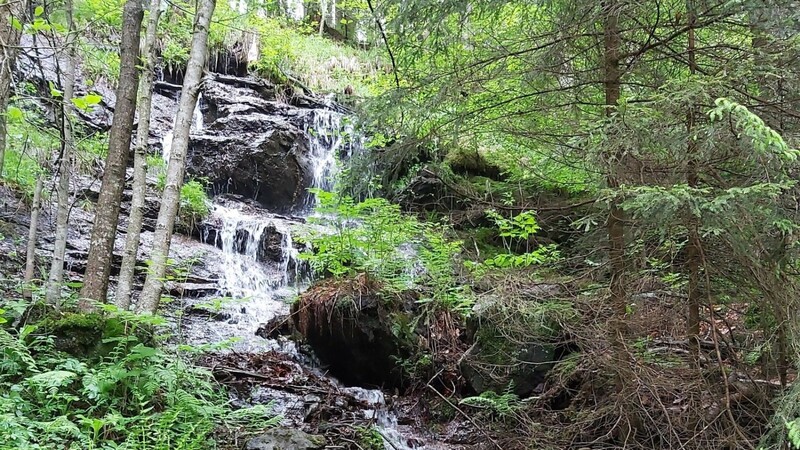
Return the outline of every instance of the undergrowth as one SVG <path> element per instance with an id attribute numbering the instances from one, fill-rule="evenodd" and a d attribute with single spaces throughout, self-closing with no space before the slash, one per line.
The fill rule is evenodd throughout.
<path id="1" fill-rule="evenodd" d="M 468 286 L 460 285 L 457 274 L 461 242 L 449 238 L 448 228 L 442 224 L 418 221 L 414 216 L 404 214 L 397 205 L 380 198 L 368 199 L 359 203 L 349 197 L 341 197 L 331 193 L 315 190 L 319 204 L 316 217 L 312 221 L 327 225 L 334 232 L 317 232 L 306 238 L 311 244 L 312 250 L 301 254 L 302 258 L 308 260 L 312 269 L 320 276 L 351 277 L 363 273 L 371 278 L 379 280 L 386 290 L 399 292 L 414 289 L 420 293 L 419 303 L 428 303 L 464 314 L 468 313 L 472 306 L 472 296 Z"/>
<path id="2" fill-rule="evenodd" d="M 148 345 L 136 337 L 136 329 L 158 329 L 163 323 L 158 318 L 122 312 L 106 307 L 107 318 L 123 323 L 126 333 L 105 339 L 112 349 L 106 354 L 93 359 L 73 356 L 59 351 L 54 344 L 57 337 L 43 332 L 36 325 L 28 325 L 19 330 L 0 328 L 0 450 L 79 449 L 145 449 L 167 450 L 222 449 L 239 434 L 262 429 L 277 423 L 265 406 L 236 410 L 232 409 L 225 393 L 208 370 L 193 366 L 186 356 L 187 352 Z"/>

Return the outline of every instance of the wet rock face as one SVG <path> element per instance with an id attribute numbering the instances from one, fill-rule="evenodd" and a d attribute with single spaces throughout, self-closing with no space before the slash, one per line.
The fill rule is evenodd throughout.
<path id="1" fill-rule="evenodd" d="M 301 130 L 284 123 L 277 123 L 262 115 L 250 115 L 249 120 L 261 122 L 266 132 L 257 136 L 242 134 L 235 136 L 237 127 L 224 128 L 221 135 L 206 135 L 193 137 L 189 153 L 188 172 L 195 177 L 202 177 L 209 180 L 215 193 L 235 193 L 254 199 L 272 211 L 285 212 L 296 210 L 303 204 L 306 197 L 306 189 L 311 183 L 311 164 L 307 156 L 307 147 Z"/>
<path id="2" fill-rule="evenodd" d="M 312 184 L 313 170 L 303 126 L 305 118 L 311 111 L 275 102 L 272 87 L 258 81 L 244 78 L 218 77 L 220 81 L 208 83 L 201 102 L 204 120 L 208 124 L 201 132 L 192 136 L 188 157 L 188 172 L 193 176 L 209 179 L 214 194 L 229 193 L 238 194 L 257 201 L 263 206 L 274 212 L 288 212 L 302 209 L 308 195 L 305 190 Z"/>

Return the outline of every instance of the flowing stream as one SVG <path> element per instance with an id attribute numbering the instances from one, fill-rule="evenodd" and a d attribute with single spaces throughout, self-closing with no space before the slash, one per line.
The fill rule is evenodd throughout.
<path id="1" fill-rule="evenodd" d="M 234 350 L 245 352 L 279 351 L 298 359 L 295 343 L 284 339 L 266 339 L 256 336 L 259 326 L 289 313 L 289 302 L 309 284 L 308 268 L 299 256 L 302 249 L 292 234 L 310 226 L 304 222 L 313 212 L 316 201 L 312 194 L 294 217 L 275 214 L 229 196 L 214 197 L 210 215 L 202 232 L 201 240 L 221 253 L 218 266 L 208 268 L 218 274 L 217 291 L 212 301 L 205 300 L 204 308 L 214 309 L 222 319 L 210 324 L 205 320 L 184 323 L 182 332 L 190 342 L 211 344 L 235 338 Z M 339 113 L 325 109 L 314 109 L 306 119 L 304 129 L 308 143 L 312 174 L 311 188 L 333 189 L 339 161 L 346 158 L 364 142 L 355 132 L 348 118 Z M 332 380 L 340 389 L 368 406 L 362 412 L 365 418 L 372 420 L 383 438 L 387 450 L 438 449 L 443 447 L 427 444 L 418 436 L 404 436 L 397 424 L 397 419 L 385 402 L 383 391 L 343 386 Z M 272 392 L 263 399 L 275 402 L 275 412 L 285 414 L 301 399 L 275 398 L 279 393 Z M 193 135 L 204 133 L 203 118 L 198 101 L 191 131 Z M 173 133 L 170 129 L 162 138 L 163 157 L 167 159 Z"/>

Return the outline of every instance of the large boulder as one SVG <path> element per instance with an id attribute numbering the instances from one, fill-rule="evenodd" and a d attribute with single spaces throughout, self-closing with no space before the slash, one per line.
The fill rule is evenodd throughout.
<path id="1" fill-rule="evenodd" d="M 556 285 L 538 285 L 519 288 L 518 296 L 502 298 L 490 295 L 483 296 L 477 302 L 467 326 L 467 334 L 473 344 L 461 360 L 460 370 L 468 385 L 477 393 L 492 391 L 499 393 L 509 390 L 520 397 L 526 397 L 539 390 L 550 371 L 569 349 L 563 344 L 562 325 L 577 318 L 577 313 L 570 303 L 557 299 L 561 289 Z"/>
<path id="2" fill-rule="evenodd" d="M 192 176 L 205 178 L 210 182 L 214 193 L 233 193 L 257 200 L 264 207 L 277 212 L 287 212 L 301 208 L 308 198 L 307 188 L 311 185 L 313 178 L 312 162 L 309 157 L 307 142 L 303 131 L 283 118 L 256 113 L 221 118 L 214 122 L 206 133 L 192 137 L 188 158 L 188 171 Z"/>

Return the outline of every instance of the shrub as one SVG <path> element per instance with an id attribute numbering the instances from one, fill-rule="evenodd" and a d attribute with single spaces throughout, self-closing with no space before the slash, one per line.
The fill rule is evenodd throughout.
<path id="1" fill-rule="evenodd" d="M 131 334 L 105 338 L 114 349 L 99 361 L 88 361 L 57 352 L 51 344 L 56 336 L 45 334 L 37 335 L 35 327 L 29 326 L 16 335 L 0 327 L 0 343 L 3 349 L 0 353 L 0 450 L 69 449 L 170 449 L 193 450 L 217 448 L 217 433 L 228 434 L 260 429 L 275 423 L 277 419 L 269 417 L 264 406 L 234 411 L 229 407 L 227 397 L 209 371 L 191 365 L 182 352 L 146 345 Z M 117 312 L 111 307 L 104 307 L 115 321 L 123 322 L 127 331 L 157 326 L 164 321 L 151 317 L 138 317 L 128 312 Z M 73 314 L 69 323 L 97 323 L 97 316 L 91 316 L 85 319 Z"/>
<path id="2" fill-rule="evenodd" d="M 199 180 L 192 179 L 182 185 L 180 195 L 180 203 L 179 220 L 182 225 L 188 229 L 193 228 L 195 224 L 209 215 L 210 211 L 210 201 L 205 190 L 205 183 Z"/>
<path id="3" fill-rule="evenodd" d="M 447 227 L 442 224 L 422 223 L 414 217 L 401 212 L 399 206 L 379 198 L 356 202 L 351 197 L 342 197 L 326 192 L 315 190 L 319 203 L 317 210 L 318 215 L 312 221 L 326 225 L 333 231 L 314 232 L 308 239 L 312 245 L 313 251 L 306 252 L 300 256 L 308 261 L 315 273 L 323 276 L 350 277 L 363 273 L 382 282 L 386 289 L 398 291 L 413 289 L 420 291 L 420 302 L 434 304 L 465 313 L 471 308 L 471 297 L 468 287 L 458 285 L 456 275 L 458 255 L 461 249 L 461 242 L 449 239 Z"/>

